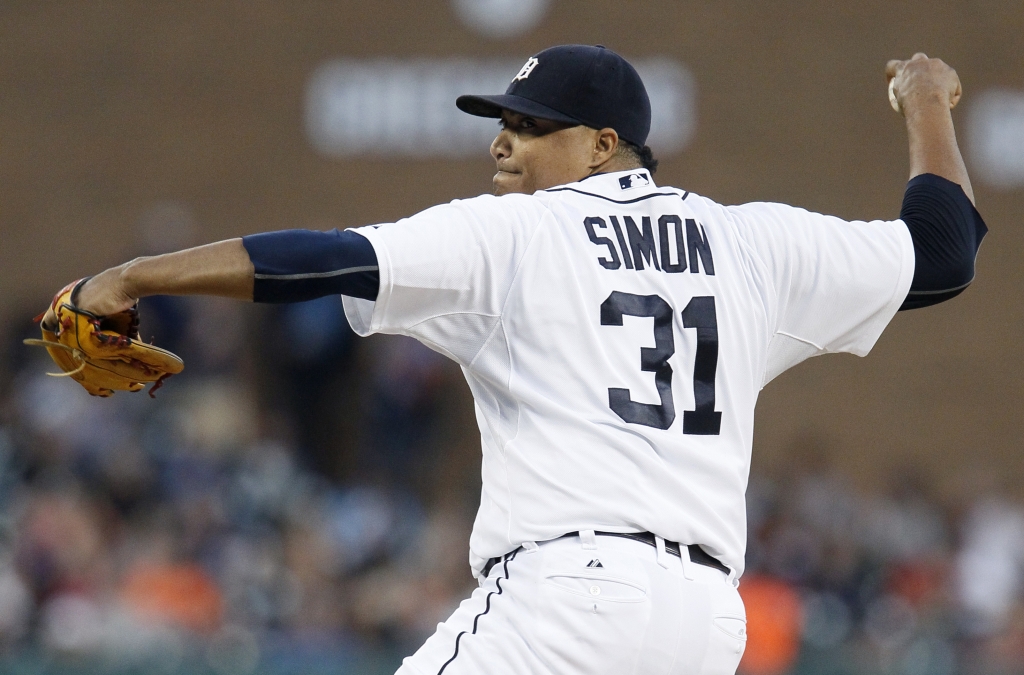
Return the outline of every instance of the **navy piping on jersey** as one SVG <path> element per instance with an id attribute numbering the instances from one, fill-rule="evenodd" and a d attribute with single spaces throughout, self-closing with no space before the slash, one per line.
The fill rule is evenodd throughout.
<path id="1" fill-rule="evenodd" d="M 559 188 L 552 188 L 544 191 L 548 192 L 569 191 L 584 195 L 602 199 L 619 204 L 631 204 L 655 197 L 662 196 L 680 197 L 679 193 L 655 193 L 639 197 L 629 200 L 616 200 L 602 195 L 591 193 L 568 187 L 563 187 Z M 681 196 L 681 199 L 685 200 L 689 193 L 688 191 Z"/>
<path id="2" fill-rule="evenodd" d="M 474 618 L 472 632 L 469 634 L 476 635 L 480 618 L 489 612 L 491 605 L 491 597 L 495 595 L 501 595 L 503 591 L 501 584 L 501 579 L 499 576 L 495 581 L 498 590 L 490 592 L 486 598 L 485 605 L 485 609 Z M 468 633 L 462 630 L 458 635 L 455 642 L 455 650 L 453 656 L 442 665 L 437 675 L 442 675 L 448 665 L 454 661 L 458 655 L 461 638 Z M 504 578 L 507 582 L 509 578 L 508 563 L 513 560 L 520 549 L 517 549 L 506 556 L 503 566 L 504 570 Z"/>

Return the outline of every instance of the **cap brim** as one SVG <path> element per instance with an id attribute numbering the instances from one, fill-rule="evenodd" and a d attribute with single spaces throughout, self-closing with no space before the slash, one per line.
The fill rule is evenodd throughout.
<path id="1" fill-rule="evenodd" d="M 512 112 L 533 117 L 577 125 L 585 123 L 580 120 L 528 99 L 514 95 L 462 95 L 457 98 L 456 105 L 462 111 L 475 116 L 494 118 L 500 118 L 502 110 L 508 110 Z"/>

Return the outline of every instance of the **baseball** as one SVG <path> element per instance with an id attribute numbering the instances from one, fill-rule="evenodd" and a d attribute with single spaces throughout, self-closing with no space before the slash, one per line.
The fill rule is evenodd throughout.
<path id="1" fill-rule="evenodd" d="M 902 114 L 902 109 L 895 91 L 895 84 L 896 78 L 894 77 L 889 80 L 888 93 L 889 100 L 892 107 L 896 112 Z"/>

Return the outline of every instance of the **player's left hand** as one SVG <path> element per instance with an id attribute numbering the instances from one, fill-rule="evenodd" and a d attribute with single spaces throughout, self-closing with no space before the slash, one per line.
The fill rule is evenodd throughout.
<path id="1" fill-rule="evenodd" d="M 98 316 L 112 316 L 128 310 L 137 304 L 139 300 L 127 292 L 121 277 L 123 265 L 107 270 L 85 280 L 76 294 L 76 309 L 84 310 Z M 52 307 L 46 311 L 41 321 L 42 326 L 54 329 L 56 321 L 56 315 Z"/>
<path id="2" fill-rule="evenodd" d="M 42 339 L 25 340 L 26 344 L 44 346 L 65 375 L 77 381 L 92 395 L 106 397 L 119 390 L 132 392 L 142 390 L 147 383 L 154 383 L 150 395 L 171 375 L 181 372 L 184 363 L 176 355 L 141 341 L 138 330 L 138 312 L 134 306 L 108 315 L 98 315 L 83 309 L 77 304 L 80 291 L 86 286 L 87 280 L 83 279 L 68 285 L 56 294 L 45 314 L 40 316 Z"/>
<path id="3" fill-rule="evenodd" d="M 962 95 L 961 83 L 955 70 L 938 58 L 929 58 L 926 54 L 918 52 L 910 60 L 890 60 L 886 67 L 890 101 L 894 109 L 904 115 L 920 106 L 932 104 L 945 105 L 949 110 L 956 106 Z"/>

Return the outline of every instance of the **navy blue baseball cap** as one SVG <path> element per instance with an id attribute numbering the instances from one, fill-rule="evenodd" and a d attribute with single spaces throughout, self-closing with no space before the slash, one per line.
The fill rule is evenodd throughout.
<path id="1" fill-rule="evenodd" d="M 458 108 L 467 113 L 483 117 L 500 118 L 502 109 L 529 116 L 599 129 L 612 128 L 625 140 L 639 147 L 645 146 L 651 123 L 651 108 L 649 98 L 639 74 L 624 58 L 604 46 L 562 45 L 549 48 L 530 58 L 514 78 L 503 95 L 462 95 L 455 101 Z"/>

